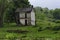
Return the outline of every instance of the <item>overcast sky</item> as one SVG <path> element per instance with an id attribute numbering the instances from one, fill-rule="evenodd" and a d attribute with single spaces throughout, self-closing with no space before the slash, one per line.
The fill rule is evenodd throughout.
<path id="1" fill-rule="evenodd" d="M 29 0 L 30 4 L 32 4 L 35 8 L 37 6 L 44 7 L 48 7 L 50 9 L 60 8 L 60 0 Z"/>

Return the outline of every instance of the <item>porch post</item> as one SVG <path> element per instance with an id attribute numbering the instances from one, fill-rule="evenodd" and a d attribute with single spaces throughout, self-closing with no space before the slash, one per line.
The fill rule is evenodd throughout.
<path id="1" fill-rule="evenodd" d="M 25 13 L 25 25 L 27 25 L 27 13 Z"/>

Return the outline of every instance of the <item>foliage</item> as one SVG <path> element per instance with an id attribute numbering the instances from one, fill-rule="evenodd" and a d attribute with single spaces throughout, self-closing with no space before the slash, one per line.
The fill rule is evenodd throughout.
<path id="1" fill-rule="evenodd" d="M 29 0 L 8 0 L 7 8 L 5 12 L 6 14 L 5 13 L 6 16 L 4 21 L 7 22 L 15 22 L 15 10 L 18 8 L 29 7 L 30 5 L 28 1 Z"/>
<path id="2" fill-rule="evenodd" d="M 16 36 L 12 33 L 10 33 L 6 35 L 6 38 L 9 40 L 15 40 L 16 38 Z"/>
<path id="3" fill-rule="evenodd" d="M 26 37 L 26 38 L 33 38 L 34 37 L 34 38 L 37 38 L 37 37 L 52 37 L 52 38 L 60 37 L 60 35 L 59 36 L 60 32 L 59 31 L 60 31 L 60 9 L 50 10 L 48 8 L 37 7 L 33 9 L 35 10 L 35 13 L 36 13 L 36 27 L 33 27 L 33 26 L 20 26 L 20 27 L 16 26 L 16 24 L 15 23 L 6 23 L 6 22 L 14 22 L 14 14 L 15 14 L 15 10 L 16 10 L 16 8 L 18 8 L 18 7 L 21 8 L 21 7 L 29 7 L 30 5 L 29 3 L 28 0 L 7 0 L 5 1 L 6 3 L 5 3 L 6 10 L 4 10 L 4 21 L 5 21 L 5 23 L 4 23 L 4 27 L 1 28 L 0 29 L 1 32 L 0 32 L 0 37 L 4 37 L 4 38 L 6 37 L 6 38 L 10 38 L 11 40 L 13 40 L 14 38 L 19 37 L 19 38 Z M 15 35 L 12 33 L 11 34 L 6 32 L 7 30 L 28 30 L 29 32 L 25 34 L 21 34 L 21 33 L 15 33 Z M 57 34 L 54 34 L 55 31 L 59 32 Z M 0 0 L 0 5 L 1 5 L 1 0 Z M 1 12 L 0 14 L 2 14 Z M 52 31 L 52 30 L 54 30 Z M 0 16 L 1 16 L 1 15 Z M 3 16 L 3 15 L 2 15 Z"/>
<path id="4" fill-rule="evenodd" d="M 16 27 L 12 25 L 16 25 L 14 23 L 12 23 L 8 25 L 6 24 L 6 26 L 8 26 L 8 27 L 2 27 L 2 28 L 0 28 L 0 38 L 10 38 L 11 40 L 14 39 L 15 40 L 14 38 L 19 38 L 20 39 L 20 38 L 26 39 L 26 40 L 31 39 L 31 40 L 36 38 L 52 38 L 52 39 L 60 38 L 60 35 L 59 34 L 60 34 L 60 30 L 59 31 L 57 31 L 57 33 L 55 34 L 55 30 L 52 31 L 52 30 L 48 29 L 48 30 L 45 29 L 45 31 L 42 26 L 42 31 L 40 31 L 40 26 L 34 27 L 33 26 L 24 26 L 22 27 L 22 26 L 18 27 L 17 26 Z M 26 30 L 26 31 L 29 31 L 28 33 L 25 34 L 21 34 L 21 33 L 8 33 L 8 32 L 6 32 L 7 30 Z M 44 27 L 47 28 L 44 26 Z M 12 26 L 12 27 L 11 26 Z M 25 37 L 26 36 L 26 37 Z"/>
<path id="5" fill-rule="evenodd" d="M 36 23 L 39 28 L 42 27 L 43 30 L 48 28 L 48 29 L 52 30 L 53 29 L 58 29 L 59 28 L 60 30 L 59 26 L 60 27 L 59 23 L 60 25 L 60 9 L 57 9 L 57 7 L 54 11 L 53 9 L 51 10 L 50 10 L 47 8 L 36 7 L 35 10 L 36 16 L 36 20 L 37 22 Z M 42 8 L 43 11 L 41 11 Z M 39 30 L 41 30 L 40 28 Z"/>
<path id="6" fill-rule="evenodd" d="M 53 13 L 54 18 L 56 19 L 60 19 L 60 9 L 55 9 Z"/>

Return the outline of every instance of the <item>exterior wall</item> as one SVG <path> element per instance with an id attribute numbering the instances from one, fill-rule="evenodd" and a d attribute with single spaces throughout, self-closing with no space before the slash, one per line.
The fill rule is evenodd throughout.
<path id="1" fill-rule="evenodd" d="M 19 14 L 21 19 L 20 18 L 20 23 L 23 25 L 25 25 L 25 18 L 24 20 L 25 16 L 25 13 L 21 13 Z"/>
<path id="2" fill-rule="evenodd" d="M 25 18 L 25 13 L 20 13 L 19 16 L 20 14 L 20 18 Z"/>
<path id="3" fill-rule="evenodd" d="M 27 18 L 31 18 L 31 13 L 27 13 Z"/>
<path id="4" fill-rule="evenodd" d="M 20 23 L 23 25 L 25 25 L 25 20 L 27 20 L 27 23 L 29 25 L 35 25 L 35 14 L 33 10 L 32 11 L 31 13 L 27 13 L 27 19 L 25 17 L 25 13 L 19 13 L 21 20 L 20 18 Z"/>
<path id="5" fill-rule="evenodd" d="M 33 10 L 32 9 L 31 16 L 31 25 L 35 25 L 35 14 Z"/>
<path id="6" fill-rule="evenodd" d="M 25 25 L 25 19 L 20 19 L 21 24 L 24 25 Z"/>
<path id="7" fill-rule="evenodd" d="M 28 23 L 26 24 L 31 25 L 31 13 L 27 13 L 27 19 L 28 17 L 27 22 Z"/>
<path id="8" fill-rule="evenodd" d="M 25 17 L 25 13 L 21 13 L 19 14 L 20 16 L 20 23 L 23 25 L 25 25 L 25 20 L 27 20 L 27 24 L 27 25 L 31 25 L 31 13 L 26 13 L 27 15 L 27 19 Z"/>

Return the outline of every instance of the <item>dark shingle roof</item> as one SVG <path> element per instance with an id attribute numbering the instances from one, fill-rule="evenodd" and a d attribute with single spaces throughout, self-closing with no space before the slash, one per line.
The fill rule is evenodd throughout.
<path id="1" fill-rule="evenodd" d="M 31 7 L 27 8 L 18 8 L 17 7 L 16 12 L 31 12 L 33 8 Z"/>

